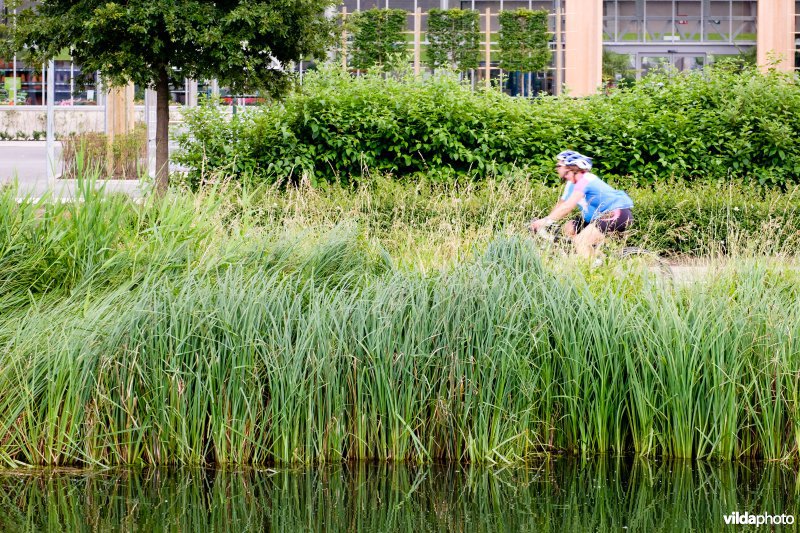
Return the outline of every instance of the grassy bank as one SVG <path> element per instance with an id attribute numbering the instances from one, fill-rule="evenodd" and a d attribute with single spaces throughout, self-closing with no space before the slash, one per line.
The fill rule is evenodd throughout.
<path id="1" fill-rule="evenodd" d="M 13 190 L 2 194 L 0 237 L 0 461 L 6 464 L 256 464 L 374 459 L 396 461 L 520 462 L 542 453 L 611 454 L 676 457 L 797 459 L 800 442 L 800 278 L 793 272 L 739 253 L 719 276 L 691 287 L 659 287 L 632 263 L 591 270 L 577 262 L 548 263 L 521 231 L 519 214 L 541 200 L 530 187 L 424 194 L 418 190 L 385 189 L 349 195 L 334 191 L 174 194 L 136 206 L 124 198 L 89 194 L 77 204 L 15 203 Z"/>

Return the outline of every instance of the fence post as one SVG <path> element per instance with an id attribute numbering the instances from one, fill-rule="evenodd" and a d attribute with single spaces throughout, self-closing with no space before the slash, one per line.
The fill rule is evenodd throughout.
<path id="1" fill-rule="evenodd" d="M 421 7 L 416 7 L 414 15 L 414 70 L 415 76 L 419 76 L 421 69 Z"/>
<path id="2" fill-rule="evenodd" d="M 491 11 L 488 6 L 485 10 L 485 16 L 486 20 L 485 27 L 485 85 L 487 89 L 491 86 L 490 80 L 491 62 Z"/>
<path id="3" fill-rule="evenodd" d="M 341 43 L 342 51 L 342 66 L 345 71 L 347 70 L 347 37 L 346 24 L 347 10 L 346 6 L 342 6 L 342 39 Z"/>

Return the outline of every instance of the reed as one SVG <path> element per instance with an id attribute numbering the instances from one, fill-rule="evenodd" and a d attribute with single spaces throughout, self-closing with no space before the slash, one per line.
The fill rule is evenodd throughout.
<path id="1" fill-rule="evenodd" d="M 646 457 L 797 460 L 800 437 L 800 275 L 793 269 L 743 254 L 728 258 L 713 275 L 692 285 L 663 286 L 632 262 L 592 269 L 576 260 L 553 261 L 490 203 L 446 212 L 455 232 L 443 235 L 418 212 L 381 212 L 383 203 L 367 191 L 358 191 L 343 208 L 320 191 L 220 190 L 193 195 L 173 193 L 141 203 L 94 192 L 90 182 L 77 203 L 17 202 L 11 192 L 0 195 L 4 243 L 0 253 L 0 461 L 7 465 L 224 465 L 340 462 L 344 461 L 520 463 L 548 453 L 638 455 Z M 427 258 L 407 253 L 409 239 L 425 238 L 431 248 Z M 443 207 L 473 192 L 428 201 Z M 496 194 L 530 194 L 498 184 Z"/>

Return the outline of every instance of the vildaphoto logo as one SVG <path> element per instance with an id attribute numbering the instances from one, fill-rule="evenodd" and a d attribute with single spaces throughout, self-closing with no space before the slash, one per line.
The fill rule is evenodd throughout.
<path id="1" fill-rule="evenodd" d="M 765 525 L 793 525 L 795 522 L 795 517 L 792 515 L 779 515 L 759 514 L 741 513 L 737 512 L 722 516 L 726 525 L 754 525 L 758 527 Z"/>

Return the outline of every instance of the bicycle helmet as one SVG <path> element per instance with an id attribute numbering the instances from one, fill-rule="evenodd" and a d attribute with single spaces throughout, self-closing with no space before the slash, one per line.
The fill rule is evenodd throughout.
<path id="1" fill-rule="evenodd" d="M 580 155 L 578 152 L 570 150 L 566 150 L 561 152 L 556 156 L 556 158 L 558 162 L 562 162 L 568 158 L 575 155 Z"/>
<path id="2" fill-rule="evenodd" d="M 564 164 L 568 166 L 574 166 L 582 170 L 587 171 L 592 169 L 592 159 L 586 156 L 579 154 L 575 154 L 570 156 L 565 159 Z"/>

